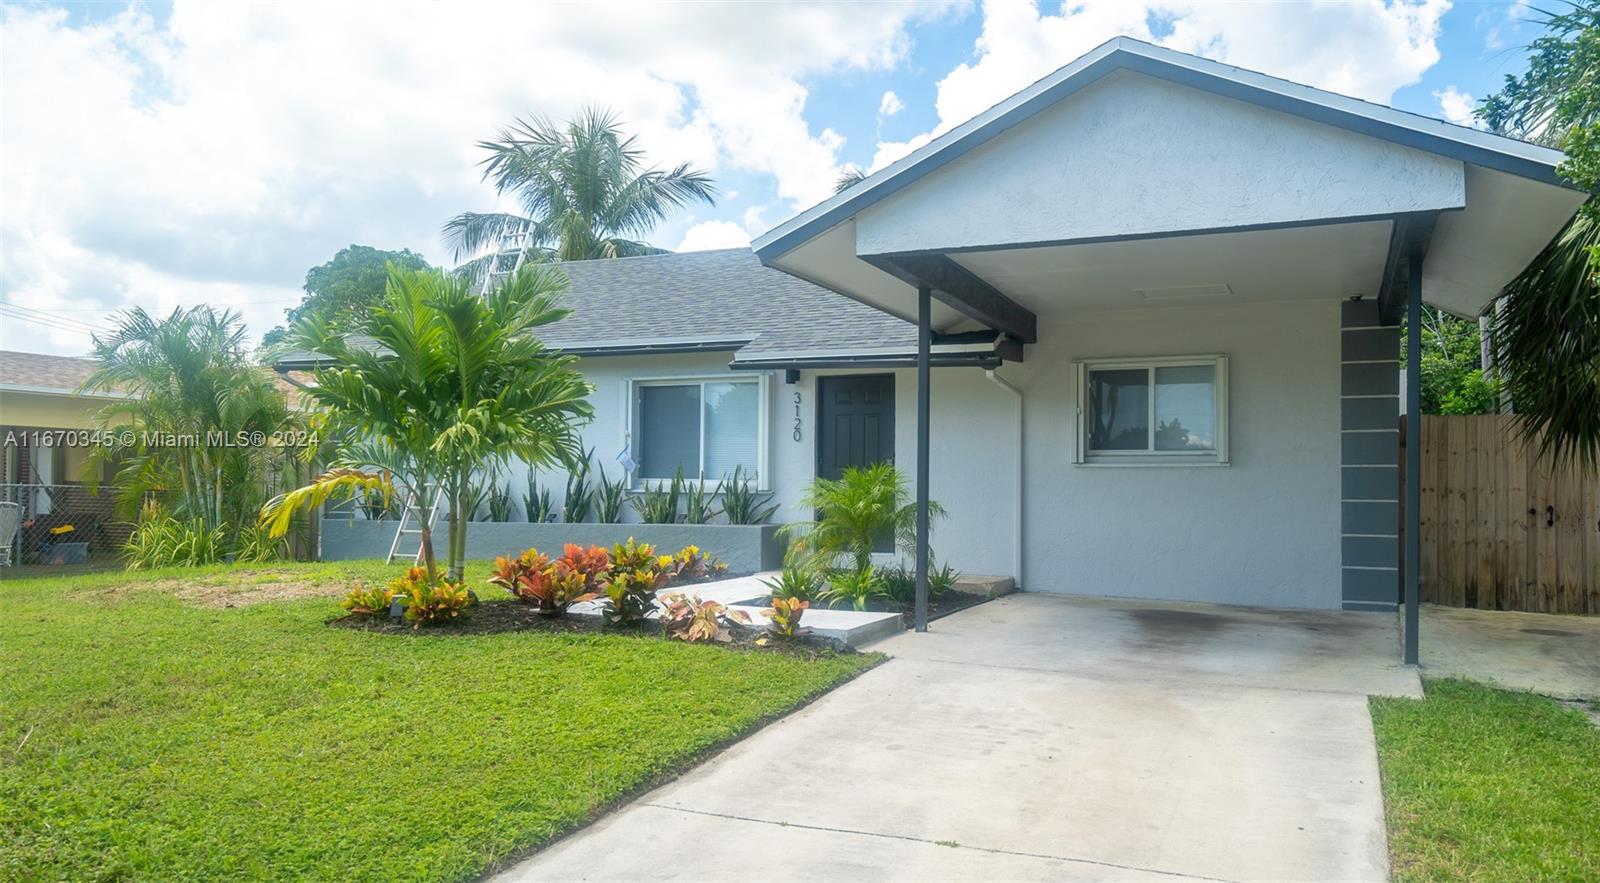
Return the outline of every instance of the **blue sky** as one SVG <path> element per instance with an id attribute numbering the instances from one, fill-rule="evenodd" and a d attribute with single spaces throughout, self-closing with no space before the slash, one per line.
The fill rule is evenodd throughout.
<path id="1" fill-rule="evenodd" d="M 156 312 L 200 302 L 237 309 L 259 335 L 297 301 L 305 271 L 350 243 L 417 250 L 434 262 L 450 263 L 437 230 L 454 212 L 496 208 L 496 198 L 477 176 L 475 142 L 521 113 L 563 119 L 587 104 L 610 106 L 620 114 L 656 163 L 689 161 L 712 172 L 724 194 L 717 205 L 680 212 L 654 231 L 652 242 L 676 249 L 737 246 L 826 195 L 842 168 L 881 166 L 1112 36 L 1124 34 L 1423 114 L 1466 121 L 1472 103 L 1522 67 L 1522 47 L 1538 33 L 1521 4 L 1401 0 L 1328 3 L 1123 0 L 1073 2 L 894 0 L 869 4 L 637 3 L 535 5 L 485 2 L 179 3 L 0 3 L 0 154 L 6 159 L 0 187 L 0 299 L 56 318 L 0 323 L 0 348 L 82 353 L 113 310 L 139 305 Z"/>

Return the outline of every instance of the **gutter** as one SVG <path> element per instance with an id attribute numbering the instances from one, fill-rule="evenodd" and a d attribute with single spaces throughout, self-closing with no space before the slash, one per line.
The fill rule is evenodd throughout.
<path id="1" fill-rule="evenodd" d="M 1023 523 L 1024 463 L 1025 448 L 1024 399 L 1021 389 L 1000 377 L 994 368 L 986 368 L 984 372 L 986 378 L 997 386 L 1009 392 L 1015 397 L 1017 406 L 1016 425 L 1017 447 L 1016 456 L 1014 510 L 1013 566 L 1017 590 L 1022 591 L 1025 584 L 1023 574 Z"/>

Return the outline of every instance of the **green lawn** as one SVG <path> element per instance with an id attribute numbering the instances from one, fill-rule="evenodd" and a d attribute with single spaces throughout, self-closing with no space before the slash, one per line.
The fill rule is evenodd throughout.
<path id="1" fill-rule="evenodd" d="M 1535 695 L 1502 691 L 1459 680 L 1427 681 L 1425 700 L 1373 699 L 1371 705 L 1378 743 L 1388 821 L 1392 869 L 1396 880 L 1600 881 L 1600 732 L 1582 713 Z"/>
<path id="2" fill-rule="evenodd" d="M 166 572 L 137 578 L 166 581 L 164 588 L 126 591 L 130 578 L 118 573 L 0 582 L 0 879 L 297 877 L 322 879 L 462 879 L 585 820 L 617 797 L 681 768 L 708 749 L 844 680 L 876 660 L 872 655 L 812 659 L 684 644 L 659 638 L 535 633 L 417 637 L 328 628 L 323 623 L 339 612 L 335 600 L 287 600 L 234 608 L 204 608 L 173 596 L 182 583 L 226 572 L 243 585 L 263 581 L 247 571 Z M 381 566 L 294 565 L 296 577 L 344 585 L 357 572 L 369 580 L 400 570 Z"/>

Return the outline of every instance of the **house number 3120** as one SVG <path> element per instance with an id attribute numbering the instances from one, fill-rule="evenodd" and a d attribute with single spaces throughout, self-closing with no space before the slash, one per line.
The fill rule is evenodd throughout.
<path id="1" fill-rule="evenodd" d="M 800 391 L 796 390 L 793 395 L 794 411 L 794 425 L 792 435 L 794 441 L 798 442 L 802 441 L 802 428 L 801 407 L 802 397 Z"/>

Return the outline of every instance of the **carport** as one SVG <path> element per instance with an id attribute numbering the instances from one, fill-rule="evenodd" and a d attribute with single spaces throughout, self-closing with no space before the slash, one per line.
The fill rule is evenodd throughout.
<path id="1" fill-rule="evenodd" d="M 994 340 L 1002 377 L 1023 392 L 1023 589 L 1278 607 L 1405 612 L 1404 660 L 1418 661 L 1416 482 L 1399 500 L 1398 415 L 1420 411 L 1415 383 L 1399 403 L 1399 322 L 1418 324 L 1423 303 L 1475 317 L 1563 226 L 1586 197 L 1557 178 L 1558 151 L 1375 105 L 1118 37 L 758 239 L 753 245 L 762 262 L 917 323 L 917 631 L 926 631 L 929 470 L 954 465 L 930 463 L 929 369 L 935 341 Z M 1408 376 L 1418 376 L 1420 353 L 1408 353 Z M 1405 550 L 1400 550 L 1400 512 L 1408 512 Z M 1418 450 L 1410 447 L 1407 467 L 1416 475 Z"/>

